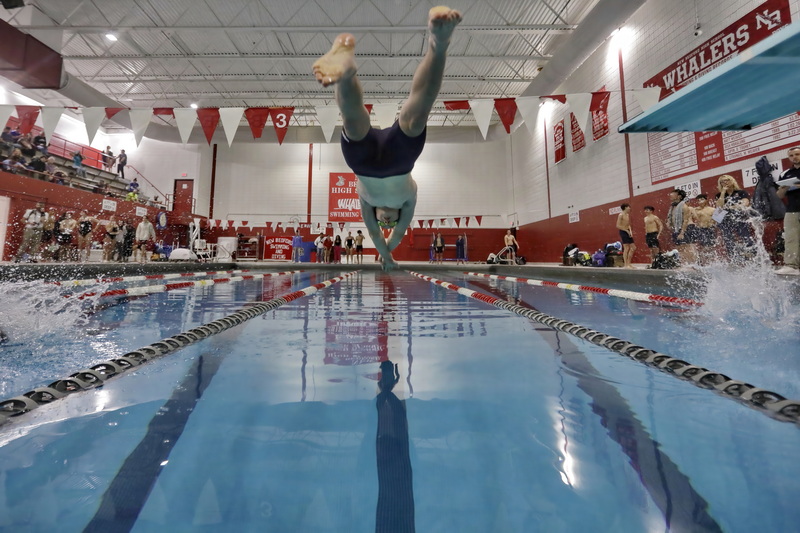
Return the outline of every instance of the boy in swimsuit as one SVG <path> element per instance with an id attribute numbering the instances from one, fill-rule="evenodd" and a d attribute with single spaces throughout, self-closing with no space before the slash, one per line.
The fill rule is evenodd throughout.
<path id="1" fill-rule="evenodd" d="M 357 190 L 360 198 L 363 220 L 387 271 L 397 267 L 391 253 L 399 244 L 413 218 L 417 197 L 417 186 L 410 173 L 424 146 L 427 118 L 440 90 L 450 36 L 461 19 L 460 12 L 439 5 L 429 11 L 429 47 L 413 77 L 411 92 L 400 112 L 399 118 L 392 127 L 382 130 L 371 129 L 369 114 L 364 106 L 361 86 L 356 75 L 357 69 L 354 57 L 355 37 L 346 33 L 337 36 L 329 52 L 314 63 L 313 69 L 316 79 L 324 86 L 335 85 L 335 97 L 343 118 L 342 149 L 346 162 L 358 177 Z M 389 238 L 384 238 L 381 227 L 393 228 Z"/>
<path id="2" fill-rule="evenodd" d="M 365 238 L 361 230 L 358 230 L 355 239 L 355 250 L 358 261 L 359 264 L 363 263 L 363 243 Z"/>
<path id="3" fill-rule="evenodd" d="M 635 268 L 632 264 L 632 258 L 636 248 L 632 235 L 632 229 L 630 219 L 630 214 L 631 206 L 627 203 L 623 203 L 620 207 L 622 211 L 618 216 L 616 226 L 619 231 L 620 238 L 623 248 L 623 267 L 631 269 Z"/>
<path id="4" fill-rule="evenodd" d="M 659 217 L 654 214 L 654 207 L 645 205 L 644 210 L 645 215 L 644 219 L 646 235 L 645 236 L 647 245 L 650 251 L 651 265 L 660 251 L 659 239 L 660 235 L 663 230 L 663 224 Z"/>

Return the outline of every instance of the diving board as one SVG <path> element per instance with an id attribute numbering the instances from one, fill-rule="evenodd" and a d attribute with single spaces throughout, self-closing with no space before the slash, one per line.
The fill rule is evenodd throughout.
<path id="1" fill-rule="evenodd" d="M 683 88 L 619 127 L 619 133 L 742 130 L 747 130 L 764 123 L 800 111 L 800 23 L 794 23 L 780 30 L 762 41 L 743 51 L 723 65 Z"/>

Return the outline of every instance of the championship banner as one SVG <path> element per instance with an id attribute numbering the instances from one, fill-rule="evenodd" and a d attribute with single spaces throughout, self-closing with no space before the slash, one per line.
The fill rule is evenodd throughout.
<path id="1" fill-rule="evenodd" d="M 570 113 L 571 127 L 571 131 L 572 151 L 577 152 L 586 147 L 585 137 L 579 125 L 576 117 L 574 113 Z"/>
<path id="2" fill-rule="evenodd" d="M 378 363 L 388 360 L 388 321 L 381 321 L 326 320 L 324 364 L 330 364 L 346 366 Z"/>
<path id="3" fill-rule="evenodd" d="M 361 206 L 359 197 L 356 190 L 357 180 L 355 173 L 330 173 L 329 206 L 328 220 L 334 222 L 348 222 L 361 220 Z"/>
<path id="4" fill-rule="evenodd" d="M 283 260 L 290 260 L 292 255 L 292 237 L 276 237 L 267 237 L 264 242 L 264 259 Z"/>
<path id="5" fill-rule="evenodd" d="M 554 160 L 556 164 L 562 161 L 566 158 L 566 153 L 564 123 L 564 119 L 562 119 L 555 123 L 553 131 L 554 139 Z"/>
<path id="6" fill-rule="evenodd" d="M 703 43 L 651 78 L 644 82 L 643 87 L 660 87 L 662 100 L 746 49 L 763 40 L 781 28 L 790 24 L 791 18 L 789 0 L 768 0 Z"/>
<path id="7" fill-rule="evenodd" d="M 609 127 L 608 108 L 610 97 L 610 92 L 605 91 L 605 86 L 598 91 L 592 93 L 592 98 L 590 106 L 590 110 L 592 126 L 593 140 L 596 141 L 608 135 L 610 131 Z"/>

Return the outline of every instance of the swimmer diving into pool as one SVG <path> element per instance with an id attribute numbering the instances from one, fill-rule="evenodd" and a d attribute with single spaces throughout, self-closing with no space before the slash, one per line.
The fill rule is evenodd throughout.
<path id="1" fill-rule="evenodd" d="M 315 78 L 324 86 L 335 85 L 335 97 L 343 118 L 344 129 L 341 142 L 343 154 L 348 165 L 358 177 L 357 191 L 361 202 L 362 218 L 382 260 L 384 271 L 398 268 L 390 252 L 398 246 L 413 218 L 417 197 L 417 186 L 410 173 L 425 144 L 427 119 L 440 90 L 450 38 L 455 28 L 461 21 L 461 13 L 444 6 L 430 9 L 428 26 L 430 33 L 428 50 L 414 73 L 410 94 L 400 110 L 399 118 L 389 129 L 379 130 L 371 128 L 369 114 L 364 105 L 361 85 L 358 80 L 354 54 L 355 38 L 349 33 L 338 34 L 329 51 L 313 64 Z M 380 227 L 392 227 L 391 235 L 385 240 Z"/>

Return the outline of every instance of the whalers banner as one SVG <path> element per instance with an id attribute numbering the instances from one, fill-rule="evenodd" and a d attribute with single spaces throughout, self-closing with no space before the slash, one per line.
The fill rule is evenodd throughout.
<path id="1" fill-rule="evenodd" d="M 361 209 L 360 200 L 356 190 L 357 180 L 355 173 L 330 173 L 329 207 L 328 212 L 328 220 L 332 222 L 353 222 L 361 220 Z"/>

